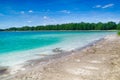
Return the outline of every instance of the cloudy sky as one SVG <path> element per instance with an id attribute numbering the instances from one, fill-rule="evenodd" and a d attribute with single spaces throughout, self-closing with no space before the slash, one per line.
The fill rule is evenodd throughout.
<path id="1" fill-rule="evenodd" d="M 81 21 L 88 22 L 105 22 L 110 21 L 119 22 L 120 20 L 120 0 L 0 0 L 0 28 L 17 27 L 28 25 L 31 26 L 41 25 L 54 24 L 58 24 L 76 22 L 83 22 Z"/>

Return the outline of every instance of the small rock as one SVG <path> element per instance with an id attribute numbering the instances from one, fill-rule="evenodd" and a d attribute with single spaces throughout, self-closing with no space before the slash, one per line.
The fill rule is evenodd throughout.
<path id="1" fill-rule="evenodd" d="M 4 74 L 7 70 L 9 68 L 7 67 L 0 67 L 0 75 Z"/>

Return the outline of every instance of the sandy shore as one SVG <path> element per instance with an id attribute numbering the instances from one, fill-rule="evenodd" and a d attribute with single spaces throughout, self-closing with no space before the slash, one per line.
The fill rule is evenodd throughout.
<path id="1" fill-rule="evenodd" d="M 8 78 L 0 79 L 3 80 L 120 80 L 120 37 L 113 35 L 115 36 L 108 36 L 104 38 L 105 39 L 100 41 L 96 43 L 98 44 L 93 44 L 93 45 L 88 47 L 81 50 L 79 50 L 73 51 L 67 54 L 61 55 L 63 56 L 57 55 L 48 59 L 38 60 L 32 61 L 34 62 L 29 63 L 29 67 L 26 68 L 26 70 L 20 71 L 19 72 L 15 74 L 11 74 Z"/>

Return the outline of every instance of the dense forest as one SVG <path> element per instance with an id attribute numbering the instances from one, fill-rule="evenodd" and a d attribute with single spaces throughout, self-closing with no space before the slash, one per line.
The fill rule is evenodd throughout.
<path id="1" fill-rule="evenodd" d="M 17 27 L 13 27 L 6 29 L 0 29 L 0 31 L 33 31 L 36 30 L 34 31 L 39 30 L 120 30 L 120 23 L 116 24 L 118 23 L 113 22 L 101 23 L 103 22 L 95 23 L 88 23 L 82 22 L 80 23 L 75 23 L 61 24 L 53 25 L 39 26 L 24 26 L 19 28 Z"/>
<path id="2" fill-rule="evenodd" d="M 2 29 L 0 29 L 0 31 L 5 31 Z"/>

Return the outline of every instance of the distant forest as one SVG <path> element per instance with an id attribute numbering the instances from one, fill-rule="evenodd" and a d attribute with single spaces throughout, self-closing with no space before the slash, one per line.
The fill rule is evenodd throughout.
<path id="1" fill-rule="evenodd" d="M 120 30 L 120 23 L 116 24 L 118 23 L 113 22 L 101 23 L 103 22 L 95 23 L 88 23 L 82 22 L 80 23 L 75 23 L 61 24 L 53 25 L 39 26 L 24 26 L 19 28 L 17 27 L 13 27 L 6 29 L 0 29 L 0 31 L 31 31 L 46 30 Z"/>

